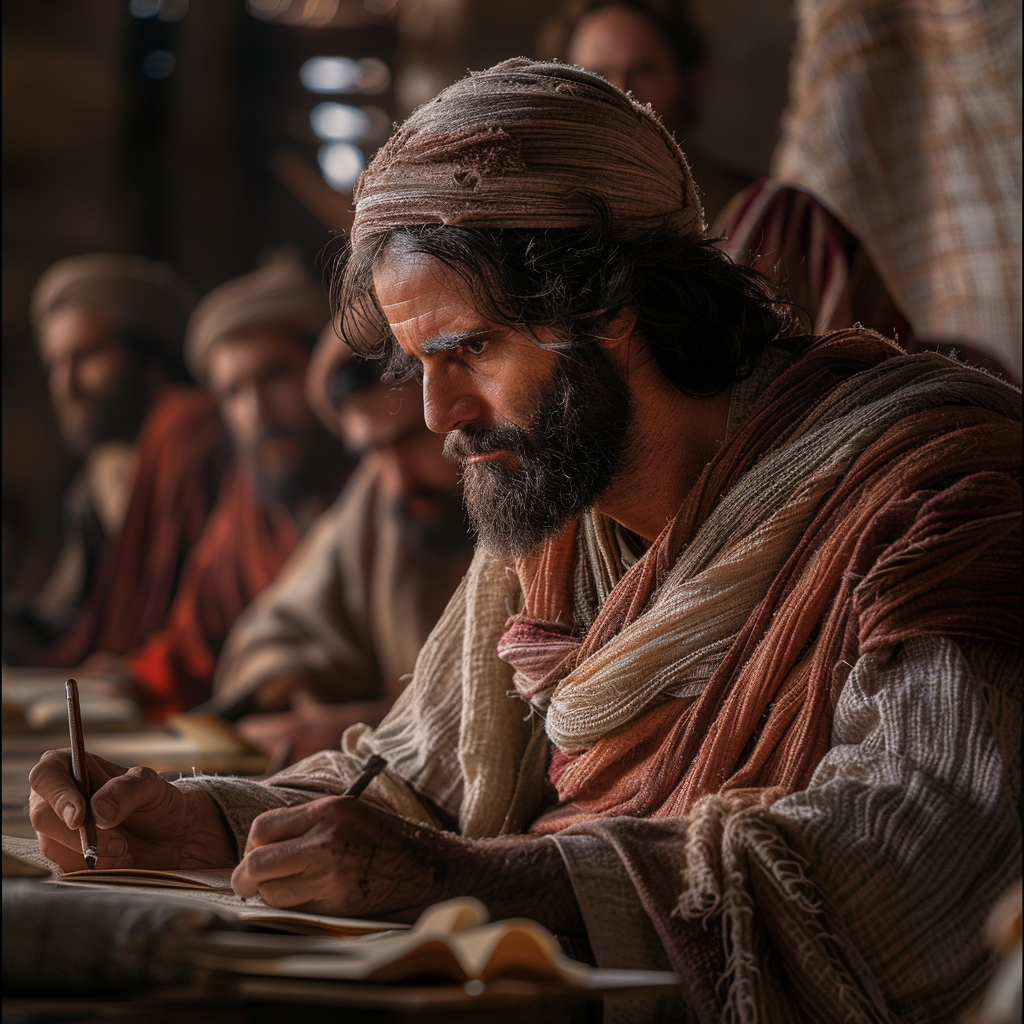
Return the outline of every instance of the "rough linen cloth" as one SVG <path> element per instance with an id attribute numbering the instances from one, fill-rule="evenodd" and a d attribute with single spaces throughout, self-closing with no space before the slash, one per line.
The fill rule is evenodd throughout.
<path id="1" fill-rule="evenodd" d="M 941 0 L 801 0 L 794 6 L 799 32 L 791 75 L 790 102 L 782 121 L 782 137 L 772 159 L 772 178 L 811 191 L 860 239 L 888 290 L 920 339 L 963 340 L 989 353 L 1021 381 L 1021 4 L 994 0 L 965 3 Z"/>
<path id="2" fill-rule="evenodd" d="M 674 562 L 656 566 L 645 605 L 627 612 L 594 655 L 525 700 L 510 699 L 520 670 L 498 657 L 498 645 L 521 606 L 518 581 L 504 561 L 480 553 L 421 654 L 412 684 L 377 731 L 355 726 L 344 735 L 341 750 L 320 753 L 263 784 L 234 780 L 183 780 L 182 785 L 203 785 L 221 805 L 242 850 L 252 818 L 260 811 L 343 791 L 372 751 L 391 762 L 364 797 L 409 818 L 481 836 L 520 832 L 562 813 L 557 842 L 566 858 L 599 964 L 625 967 L 655 932 L 700 1019 L 823 1020 L 837 1005 L 848 1020 L 952 1020 L 991 971 L 979 937 L 984 914 L 1019 869 L 1019 827 L 1011 803 L 1019 789 L 1019 751 L 1013 738 L 1020 692 L 1018 651 L 998 638 L 1013 622 L 1000 565 L 987 569 L 988 586 L 962 592 L 931 583 L 889 614 L 895 633 L 869 631 L 862 651 L 854 628 L 842 659 L 814 668 L 821 676 L 813 688 L 797 627 L 822 660 L 814 619 L 760 623 L 764 608 L 785 610 L 800 578 L 810 601 L 820 597 L 803 560 L 786 569 L 808 530 L 843 487 L 857 489 L 854 467 L 889 430 L 913 453 L 931 442 L 944 458 L 950 431 L 986 432 L 960 464 L 960 473 L 989 472 L 1019 421 L 1019 394 L 985 376 L 935 356 L 906 357 L 867 332 L 844 332 L 811 347 L 838 370 L 833 390 L 788 413 L 785 405 L 809 401 L 796 386 L 771 400 L 772 384 L 805 370 L 782 359 L 733 391 L 729 435 L 768 448 L 706 495 L 708 508 Z M 579 537 L 577 621 L 591 627 L 576 647 L 587 643 L 621 593 L 668 547 L 656 543 L 637 560 L 607 520 L 591 515 Z M 669 787 L 635 814 L 599 807 L 607 792 L 579 789 L 552 809 L 547 773 L 552 745 L 583 769 L 605 750 L 624 760 L 620 773 L 606 772 L 610 791 L 647 756 L 652 779 Z M 666 711 L 676 715 L 711 692 L 715 678 L 729 683 L 692 761 L 678 765 L 664 743 L 640 749 L 618 740 Z M 1009 521 L 987 497 L 953 538 L 971 541 L 952 558 L 939 558 L 941 580 L 969 565 L 979 529 L 1010 568 L 1019 563 L 1019 538 L 1003 552 Z M 853 603 L 868 624 L 887 594 L 857 589 L 859 575 L 838 573 L 849 598 L 827 598 L 846 616 Z M 634 922 L 612 935 L 600 904 L 613 876 L 620 878 L 613 906 L 634 905 Z M 905 587 L 907 567 L 936 552 L 931 539 L 906 547 L 885 578 Z M 762 713 L 793 762 L 757 759 Z M 1019 488 L 1019 446 L 1015 470 L 991 470 L 992 498 Z M 859 542 L 861 534 L 841 519 L 821 537 L 820 552 L 843 534 Z M 776 701 L 761 685 L 787 666 L 785 700 Z M 611 794 L 620 806 L 644 806 L 642 789 Z M 923 441 L 908 430 L 923 413 L 937 432 Z M 872 455 L 872 466 L 901 472 L 891 450 Z M 702 770 L 726 762 L 742 787 Z M 780 763 L 782 785 L 767 785 L 758 773 Z M 708 475 L 731 465 L 728 440 Z M 627 963 L 616 935 L 637 935 Z M 680 794 L 675 783 L 693 767 L 695 773 Z M 758 653 L 758 643 L 775 629 L 775 639 Z"/>

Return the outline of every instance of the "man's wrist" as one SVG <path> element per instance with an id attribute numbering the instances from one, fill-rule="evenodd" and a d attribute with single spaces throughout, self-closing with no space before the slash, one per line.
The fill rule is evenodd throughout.
<path id="1" fill-rule="evenodd" d="M 185 841 L 182 847 L 180 867 L 185 868 L 216 867 L 233 867 L 238 861 L 234 836 L 225 817 L 218 804 L 208 792 L 197 785 L 178 789 L 185 801 L 186 815 Z"/>
<path id="2" fill-rule="evenodd" d="M 476 840 L 442 832 L 443 840 L 438 846 L 435 876 L 436 901 L 468 895 L 480 898 L 495 919 L 519 916 L 533 918 L 555 933 L 568 936 L 585 934 L 585 927 L 568 872 L 557 845 L 547 838 L 527 836 L 515 836 Z"/>

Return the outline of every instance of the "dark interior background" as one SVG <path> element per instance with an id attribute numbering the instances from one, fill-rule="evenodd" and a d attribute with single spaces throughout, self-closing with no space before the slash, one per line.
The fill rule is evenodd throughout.
<path id="1" fill-rule="evenodd" d="M 321 143 L 310 127 L 309 110 L 327 98 L 306 91 L 298 76 L 304 61 L 317 55 L 380 59 L 392 73 L 386 89 L 368 98 L 394 120 L 462 74 L 517 54 L 542 56 L 545 23 L 557 5 L 545 0 L 291 0 L 3 0 L 3 87 L 2 381 L 3 395 L 3 588 L 31 593 L 43 581 L 59 546 L 58 504 L 75 466 L 56 434 L 28 320 L 28 300 L 35 282 L 50 263 L 65 255 L 94 251 L 134 252 L 171 262 L 202 291 L 253 268 L 280 246 L 293 246 L 311 265 L 349 199 L 325 183 L 316 160 Z M 692 0 L 691 15 L 706 37 L 709 55 L 701 117 L 692 135 L 706 152 L 755 175 L 766 172 L 786 92 L 787 71 L 794 31 L 787 0 Z M 382 138 L 362 146 L 367 158 Z"/>

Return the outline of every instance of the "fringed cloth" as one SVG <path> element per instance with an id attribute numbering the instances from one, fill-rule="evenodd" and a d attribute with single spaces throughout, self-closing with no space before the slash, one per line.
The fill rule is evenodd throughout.
<path id="1" fill-rule="evenodd" d="M 643 238 L 655 230 L 671 229 L 681 237 L 699 238 L 704 232 L 703 212 L 684 154 L 648 104 L 643 106 L 599 76 L 568 65 L 515 58 L 466 76 L 414 111 L 375 156 L 357 183 L 352 242 L 357 250 L 391 228 L 422 224 L 468 224 L 474 227 L 546 229 L 601 225 L 613 238 Z"/>

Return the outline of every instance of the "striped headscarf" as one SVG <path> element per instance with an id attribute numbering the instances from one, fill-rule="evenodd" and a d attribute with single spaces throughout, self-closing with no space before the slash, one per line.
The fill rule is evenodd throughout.
<path id="1" fill-rule="evenodd" d="M 564 64 L 515 58 L 463 78 L 414 111 L 369 165 L 357 184 L 352 243 L 356 250 L 369 238 L 393 227 L 432 224 L 460 224 L 483 228 L 565 228 L 600 225 L 615 237 L 626 241 L 669 226 L 685 237 L 700 238 L 705 230 L 702 208 L 684 154 L 654 113 L 597 75 Z"/>

